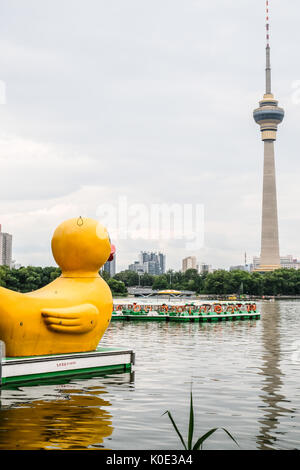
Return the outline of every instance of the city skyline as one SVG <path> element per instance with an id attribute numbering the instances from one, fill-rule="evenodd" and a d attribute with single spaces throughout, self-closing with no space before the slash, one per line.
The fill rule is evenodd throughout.
<path id="1" fill-rule="evenodd" d="M 245 249 L 251 256 L 259 256 L 260 249 L 262 161 L 256 123 L 249 118 L 261 92 L 265 55 L 261 46 L 264 40 L 264 18 L 261 1 L 203 3 L 196 1 L 184 5 L 178 1 L 145 5 L 133 0 L 129 10 L 118 0 L 112 5 L 102 2 L 88 1 L 88 6 L 75 1 L 72 13 L 55 0 L 45 7 L 30 0 L 25 4 L 17 0 L 13 3 L 4 3 L 0 20 L 2 81 L 6 86 L 6 101 L 0 106 L 1 126 L 0 218 L 7 231 L 14 236 L 14 258 L 22 265 L 55 265 L 50 248 L 52 231 L 62 220 L 79 215 L 97 218 L 97 206 L 104 202 L 115 203 L 120 195 L 127 195 L 130 203 L 202 203 L 205 208 L 205 244 L 195 255 L 215 266 L 224 268 L 241 263 Z M 272 8 L 272 60 L 274 87 L 287 116 L 277 144 L 277 184 L 281 253 L 299 253 L 298 233 L 300 228 L 297 212 L 300 190 L 296 177 L 300 168 L 296 139 L 300 110 L 300 65 L 290 58 L 296 56 L 300 35 L 297 25 L 300 7 L 289 0 L 283 3 L 274 0 Z M 179 271 L 182 258 L 192 255 L 181 240 L 138 240 L 120 240 L 117 246 L 118 270 L 125 269 L 140 249 L 168 252 L 168 266 Z M 173 22 L 168 22 L 171 7 Z"/>

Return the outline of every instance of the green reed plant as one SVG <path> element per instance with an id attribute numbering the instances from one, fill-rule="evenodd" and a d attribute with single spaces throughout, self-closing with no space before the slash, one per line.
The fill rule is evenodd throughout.
<path id="1" fill-rule="evenodd" d="M 168 414 L 169 417 L 174 428 L 182 443 L 185 450 L 202 450 L 204 442 L 214 433 L 219 429 L 221 429 L 239 446 L 237 442 L 234 438 L 229 431 L 224 428 L 214 428 L 210 430 L 198 438 L 198 439 L 193 446 L 194 423 L 194 419 L 193 396 L 191 390 L 190 401 L 190 411 L 189 418 L 188 437 L 187 444 L 184 440 L 170 412 L 171 411 L 167 411 L 162 415 Z"/>

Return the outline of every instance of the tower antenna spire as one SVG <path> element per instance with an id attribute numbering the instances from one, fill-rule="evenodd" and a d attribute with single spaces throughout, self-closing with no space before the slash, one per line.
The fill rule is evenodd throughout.
<path id="1" fill-rule="evenodd" d="M 269 46 L 270 35 L 269 16 L 269 0 L 266 0 L 266 44 L 268 48 Z"/>
<path id="2" fill-rule="evenodd" d="M 269 12 L 269 6 L 270 0 L 266 0 L 266 94 L 271 94 L 271 74 L 270 55 L 270 33 Z"/>

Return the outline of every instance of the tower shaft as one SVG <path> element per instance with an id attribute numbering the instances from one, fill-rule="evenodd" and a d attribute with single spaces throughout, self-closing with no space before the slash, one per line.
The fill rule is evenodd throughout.
<path id="1" fill-rule="evenodd" d="M 261 248 L 260 271 L 268 271 L 280 268 L 279 240 L 278 233 L 277 197 L 276 190 L 275 156 L 274 155 L 274 140 L 264 140 L 264 162 L 263 185 L 262 219 Z"/>

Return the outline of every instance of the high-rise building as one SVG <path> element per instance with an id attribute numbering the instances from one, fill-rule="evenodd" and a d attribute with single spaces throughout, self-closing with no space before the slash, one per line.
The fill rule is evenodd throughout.
<path id="1" fill-rule="evenodd" d="M 0 225 L 0 265 L 5 265 L 11 267 L 12 263 L 12 235 L 7 233 L 2 232 L 1 227 L 1 223 Z"/>
<path id="2" fill-rule="evenodd" d="M 128 266 L 128 270 L 142 274 L 145 272 L 144 267 L 145 266 L 138 261 L 135 261 L 135 262 L 131 264 Z"/>
<path id="3" fill-rule="evenodd" d="M 145 271 L 144 266 L 143 264 L 139 263 L 139 261 L 135 261 L 135 262 L 131 264 L 128 266 L 128 270 L 135 272 L 142 275 Z"/>
<path id="4" fill-rule="evenodd" d="M 128 269 L 135 272 L 142 273 L 140 274 L 146 273 L 156 275 L 164 274 L 166 269 L 166 257 L 163 253 L 145 252 L 141 251 L 139 257 L 139 261 L 135 261 L 134 263 L 129 265 Z"/>
<path id="5" fill-rule="evenodd" d="M 164 274 L 166 271 L 166 255 L 162 253 L 159 252 L 158 254 L 160 269 L 162 274 Z"/>
<path id="6" fill-rule="evenodd" d="M 144 271 L 147 273 L 155 275 L 163 274 L 165 273 L 166 257 L 167 256 L 162 253 L 148 252 L 141 252 L 139 256 L 140 262 L 144 267 Z"/>
<path id="7" fill-rule="evenodd" d="M 196 269 L 198 272 L 198 269 L 197 260 L 195 256 L 191 256 L 184 258 L 182 261 L 182 270 L 183 274 L 185 272 L 189 269 Z"/>
<path id="8" fill-rule="evenodd" d="M 260 125 L 262 140 L 264 143 L 264 161 L 263 184 L 262 217 L 261 240 L 261 249 L 260 264 L 257 270 L 262 272 L 271 271 L 280 268 L 277 203 L 275 166 L 274 145 L 276 138 L 277 127 L 282 121 L 284 117 L 284 110 L 278 107 L 278 101 L 274 99 L 271 89 L 270 40 L 269 13 L 269 1 L 267 0 L 266 5 L 267 20 L 266 25 L 266 89 L 263 98 L 259 103 L 259 108 L 255 109 L 253 115 L 256 122 Z"/>
<path id="9" fill-rule="evenodd" d="M 205 263 L 201 263 L 199 267 L 199 273 L 202 274 L 206 274 L 214 272 L 214 268 L 213 270 L 212 265 L 209 265 Z"/>
<path id="10" fill-rule="evenodd" d="M 116 254 L 114 254 L 112 261 L 107 261 L 104 265 L 102 269 L 102 270 L 107 272 L 110 276 L 112 278 L 116 273 Z"/>

